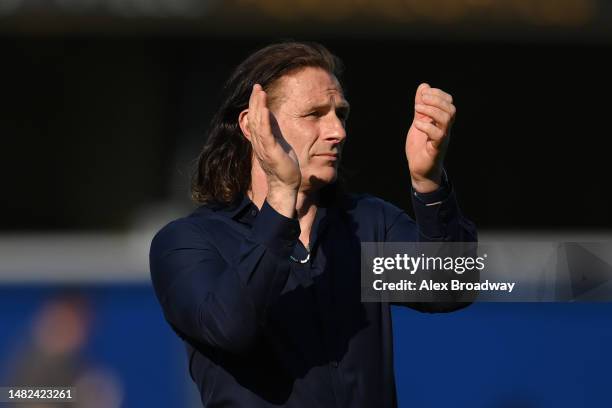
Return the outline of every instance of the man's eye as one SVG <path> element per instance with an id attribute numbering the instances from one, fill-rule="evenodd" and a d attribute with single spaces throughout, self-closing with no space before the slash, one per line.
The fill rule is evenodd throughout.
<path id="1" fill-rule="evenodd" d="M 315 111 L 310 113 L 309 113 L 305 116 L 312 117 L 317 117 L 317 118 L 322 116 L 321 112 Z"/>

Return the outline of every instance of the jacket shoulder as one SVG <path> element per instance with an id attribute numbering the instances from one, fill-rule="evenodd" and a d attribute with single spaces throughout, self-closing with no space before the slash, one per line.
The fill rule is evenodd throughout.
<path id="1" fill-rule="evenodd" d="M 181 247 L 200 247 L 209 243 L 209 238 L 217 223 L 221 222 L 213 217 L 214 212 L 206 209 L 198 208 L 190 214 L 186 216 L 178 218 L 169 222 L 161 228 L 157 232 L 152 239 L 150 249 L 150 256 L 162 253 L 171 249 Z"/>

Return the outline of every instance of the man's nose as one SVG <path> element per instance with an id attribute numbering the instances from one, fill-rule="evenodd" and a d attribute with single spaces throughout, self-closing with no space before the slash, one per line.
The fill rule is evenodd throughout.
<path id="1" fill-rule="evenodd" d="M 325 140 L 328 141 L 333 142 L 333 144 L 338 144 L 342 142 L 346 139 L 346 134 L 344 122 L 338 118 L 334 113 L 330 118 L 327 125 L 325 135 Z"/>

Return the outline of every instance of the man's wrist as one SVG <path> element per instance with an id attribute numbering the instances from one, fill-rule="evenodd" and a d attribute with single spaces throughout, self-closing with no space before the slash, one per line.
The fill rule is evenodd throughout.
<path id="1" fill-rule="evenodd" d="M 276 187 L 272 188 L 269 188 L 266 200 L 270 206 L 280 214 L 281 214 L 288 218 L 294 218 L 297 199 L 297 191 L 290 188 L 283 188 Z"/>
<path id="2" fill-rule="evenodd" d="M 413 188 L 413 196 L 420 202 L 428 206 L 439 204 L 448 197 L 452 189 L 446 173 L 445 169 L 442 169 L 442 175 L 440 183 L 437 189 L 426 193 L 420 192 Z"/>
<path id="3" fill-rule="evenodd" d="M 433 192 L 439 189 L 442 184 L 445 176 L 445 172 L 444 168 L 439 169 L 441 170 L 435 172 L 433 176 L 425 178 L 423 177 L 414 177 L 411 173 L 411 182 L 413 190 L 421 194 L 425 194 Z"/>
<path id="4" fill-rule="evenodd" d="M 453 188 L 444 171 L 440 187 L 435 191 L 428 193 L 419 193 L 413 190 L 413 207 L 420 234 L 427 239 L 438 240 L 448 236 L 449 231 L 448 227 L 457 216 L 458 213 L 456 201 L 453 192 Z"/>
<path id="5" fill-rule="evenodd" d="M 416 181 L 412 180 L 412 186 L 415 191 L 423 194 L 430 193 L 437 190 L 440 186 L 440 182 L 436 182 L 431 180 Z"/>

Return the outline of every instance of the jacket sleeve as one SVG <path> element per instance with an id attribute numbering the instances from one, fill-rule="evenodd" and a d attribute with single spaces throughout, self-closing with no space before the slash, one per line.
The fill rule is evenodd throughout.
<path id="1" fill-rule="evenodd" d="M 255 219 L 251 231 L 233 251 L 234 256 L 229 259 L 223 258 L 214 245 L 214 234 L 189 218 L 180 219 L 169 224 L 157 233 L 152 242 L 150 252 L 150 269 L 153 285 L 167 321 L 182 338 L 233 353 L 241 353 L 247 351 L 256 339 L 260 328 L 265 322 L 267 308 L 281 293 L 289 274 L 289 256 L 300 234 L 298 220 L 282 216 L 265 201 L 261 210 Z"/>
<path id="2" fill-rule="evenodd" d="M 391 215 L 387 214 L 385 218 L 391 220 L 386 231 L 386 242 L 477 242 L 477 233 L 475 225 L 463 216 L 458 205 L 453 187 L 447 180 L 438 191 L 426 194 L 418 194 L 412 190 L 412 199 L 416 222 L 402 210 L 395 208 Z M 439 302 L 421 302 L 397 303 L 424 312 L 448 312 L 467 307 L 472 302 L 452 302 L 441 301 Z M 475 274 L 471 279 L 479 279 Z"/>
<path id="3" fill-rule="evenodd" d="M 388 242 L 403 242 L 414 241 L 415 236 L 414 232 L 415 226 L 417 233 L 416 239 L 420 242 L 438 242 L 442 241 L 455 242 L 477 242 L 477 234 L 475 225 L 463 216 L 458 205 L 454 189 L 448 182 L 435 192 L 424 194 L 419 194 L 412 190 L 412 197 L 413 207 L 416 219 L 416 223 L 402 210 L 396 209 L 395 214 L 385 217 L 391 221 L 387 228 L 386 237 Z"/>

